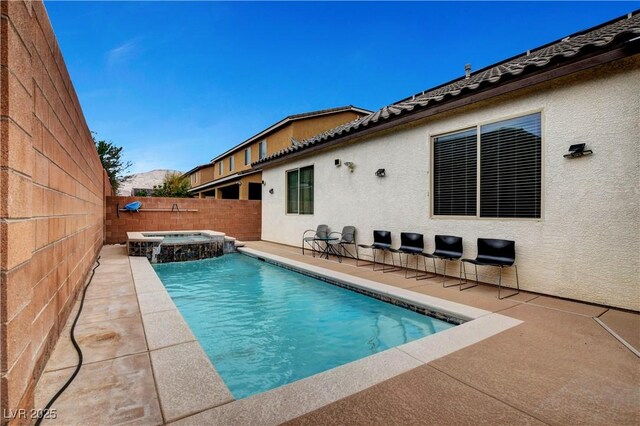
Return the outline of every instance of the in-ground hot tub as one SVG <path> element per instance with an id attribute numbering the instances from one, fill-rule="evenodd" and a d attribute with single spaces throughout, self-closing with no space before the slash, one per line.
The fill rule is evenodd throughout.
<path id="1" fill-rule="evenodd" d="M 235 251 L 236 243 L 235 238 L 227 237 L 224 233 L 207 230 L 196 230 L 192 231 L 133 232 L 128 232 L 128 256 L 145 256 L 153 263 L 179 262 L 217 257 L 227 253 Z"/>

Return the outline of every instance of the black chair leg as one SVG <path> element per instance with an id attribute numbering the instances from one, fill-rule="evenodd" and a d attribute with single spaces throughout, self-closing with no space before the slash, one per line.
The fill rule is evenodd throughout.
<path id="1" fill-rule="evenodd" d="M 384 263 L 386 259 L 386 253 L 383 249 L 383 258 L 382 265 L 383 265 L 382 269 L 376 269 L 376 263 L 377 265 L 376 258 L 376 249 L 374 249 L 373 252 L 373 271 L 379 271 L 384 270 Z"/>
<path id="2" fill-rule="evenodd" d="M 409 278 L 408 275 L 409 270 L 408 266 L 409 262 L 409 254 L 405 254 L 406 258 L 405 275 L 405 279 Z M 401 262 L 401 254 L 399 254 L 400 260 Z M 417 269 L 416 271 L 416 276 L 417 274 Z"/>
<path id="3" fill-rule="evenodd" d="M 356 267 L 373 265 L 373 269 L 375 270 L 375 249 L 372 249 L 373 258 L 373 262 L 359 259 L 359 254 L 357 246 L 356 247 Z M 362 265 L 361 262 L 365 262 Z"/>
<path id="4" fill-rule="evenodd" d="M 499 288 L 498 295 L 498 299 L 502 300 L 503 299 L 511 297 L 516 295 L 519 294 L 520 289 L 519 288 L 519 281 L 518 277 L 517 266 L 513 265 L 515 267 L 516 281 L 516 289 L 513 293 L 503 297 L 501 297 L 502 279 L 502 271 L 503 267 L 500 267 Z"/>
<path id="5" fill-rule="evenodd" d="M 473 265 L 475 266 L 475 278 L 476 276 L 475 284 L 470 286 L 464 287 L 463 288 L 463 284 L 468 284 L 468 280 L 466 270 L 466 268 L 463 261 L 463 265 L 462 265 L 464 272 L 464 283 L 460 283 L 459 291 L 460 289 L 460 291 L 469 289 L 478 286 L 479 283 L 478 280 L 477 265 Z"/>
<path id="6" fill-rule="evenodd" d="M 383 269 L 382 268 L 383 273 L 385 273 L 399 271 L 402 269 L 401 264 L 399 269 L 395 264 L 395 260 L 393 254 L 393 252 L 390 252 L 392 262 L 392 266 L 390 268 L 386 266 L 386 262 L 385 264 L 384 259 L 383 257 Z M 385 257 L 386 259 L 386 250 L 383 250 L 383 253 L 385 253 Z M 401 263 L 401 258 L 400 261 Z"/>
<path id="7" fill-rule="evenodd" d="M 425 273 L 420 275 L 416 274 L 416 280 L 422 280 L 429 279 L 437 277 L 437 270 L 435 260 L 435 258 L 432 258 L 434 266 L 434 273 L 432 274 L 429 273 L 427 268 L 426 261 L 426 257 L 423 256 Z"/>

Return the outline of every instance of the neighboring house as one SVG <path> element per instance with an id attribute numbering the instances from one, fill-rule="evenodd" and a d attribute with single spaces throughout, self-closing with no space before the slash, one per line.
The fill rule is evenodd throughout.
<path id="1" fill-rule="evenodd" d="M 371 111 L 351 106 L 345 106 L 289 116 L 216 157 L 208 164 L 198 166 L 186 173 L 192 183 L 190 193 L 201 198 L 209 197 L 221 199 L 228 199 L 261 200 L 263 187 L 260 168 L 251 168 L 251 163 L 265 158 L 274 153 L 294 146 L 300 141 L 332 128 L 368 115 Z"/>
<path id="2" fill-rule="evenodd" d="M 255 162 L 267 186 L 262 204 L 262 239 L 290 245 L 299 245 L 303 231 L 326 223 L 336 232 L 346 225 L 356 225 L 358 242 L 371 243 L 373 229 L 391 230 L 397 247 L 401 231 L 423 232 L 427 251 L 434 251 L 434 234 L 463 236 L 465 257 L 475 258 L 477 237 L 515 239 L 521 289 L 640 311 L 640 89 L 640 15 L 635 13 L 570 36 L 399 101 L 365 117 L 323 133 Z M 571 145 L 584 143 L 593 155 L 565 158 Z M 479 267 L 480 281 L 497 282 L 497 272 Z M 507 284 L 515 281 L 512 267 L 504 276 Z"/>
<path id="3" fill-rule="evenodd" d="M 214 180 L 214 163 L 207 163 L 195 167 L 184 174 L 183 176 L 189 178 L 191 188 L 190 193 L 195 196 L 201 198 L 215 198 L 215 189 L 207 189 L 206 185 L 210 183 Z M 195 189 L 200 188 L 199 191 Z"/>

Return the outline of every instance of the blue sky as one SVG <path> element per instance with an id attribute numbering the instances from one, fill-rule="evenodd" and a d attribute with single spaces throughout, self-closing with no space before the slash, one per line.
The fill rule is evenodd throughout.
<path id="1" fill-rule="evenodd" d="M 640 7 L 638 2 L 541 3 L 439 2 L 378 3 L 353 2 L 302 3 L 148 2 L 46 2 L 46 6 L 90 128 L 101 137 L 124 147 L 125 157 L 134 163 L 133 173 L 164 167 L 184 171 L 211 158 L 290 114 L 350 104 L 373 110 L 421 91 L 463 75 L 465 62 L 475 70 L 535 47 L 624 14 Z"/>

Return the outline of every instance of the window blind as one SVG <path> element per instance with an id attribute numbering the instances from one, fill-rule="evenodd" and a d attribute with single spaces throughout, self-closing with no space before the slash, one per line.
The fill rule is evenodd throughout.
<path id="1" fill-rule="evenodd" d="M 314 204 L 314 194 L 313 190 L 314 182 L 314 170 L 313 166 L 299 168 L 300 178 L 299 184 L 300 190 L 300 214 L 313 214 Z"/>
<path id="2" fill-rule="evenodd" d="M 541 212 L 541 114 L 537 113 L 530 115 L 481 126 L 480 139 L 480 217 L 519 218 L 540 218 Z"/>
<path id="3" fill-rule="evenodd" d="M 433 188 L 434 208 L 434 215 L 476 216 L 477 206 L 477 129 L 472 129 L 434 138 Z"/>
<path id="4" fill-rule="evenodd" d="M 287 172 L 287 192 L 286 196 L 287 200 L 287 213 L 294 214 L 299 213 L 298 206 L 298 199 L 299 195 L 298 191 L 299 187 L 299 172 L 298 169 Z"/>

